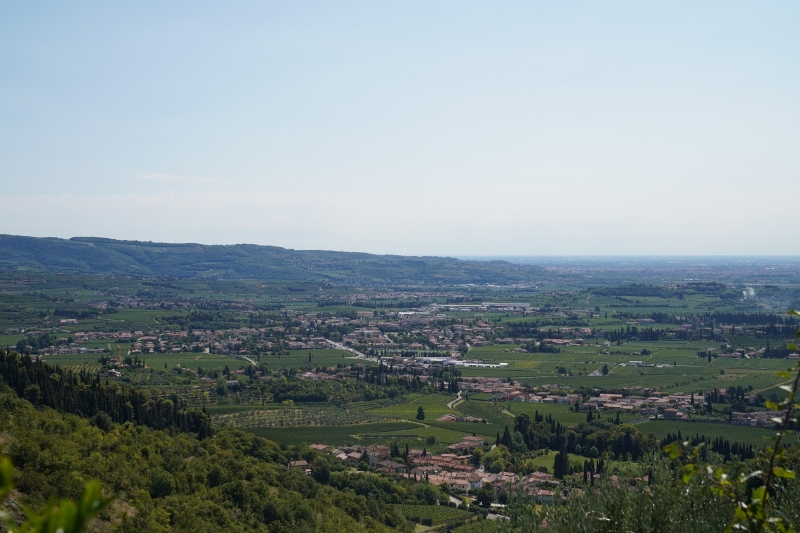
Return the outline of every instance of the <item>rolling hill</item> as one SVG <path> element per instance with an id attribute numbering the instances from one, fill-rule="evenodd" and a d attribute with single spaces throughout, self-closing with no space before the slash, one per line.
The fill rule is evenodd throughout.
<path id="1" fill-rule="evenodd" d="M 77 237 L 69 239 L 0 235 L 0 269 L 17 271 L 62 272 L 145 277 L 208 278 L 225 279 L 255 279 L 275 281 L 322 281 L 345 284 L 478 284 L 493 283 L 502 284 L 530 282 L 542 276 L 544 269 L 530 265 L 517 265 L 503 261 L 468 261 L 442 257 L 417 257 L 346 252 L 295 250 L 278 247 L 245 244 L 229 245 L 177 244 L 117 240 L 91 237 Z"/>

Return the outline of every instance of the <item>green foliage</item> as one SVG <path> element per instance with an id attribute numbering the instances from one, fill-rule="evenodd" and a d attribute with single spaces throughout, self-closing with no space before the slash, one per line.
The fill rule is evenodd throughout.
<path id="1" fill-rule="evenodd" d="M 609 453 L 618 456 L 630 453 L 634 461 L 643 458 L 657 443 L 651 436 L 643 434 L 634 425 L 626 424 L 614 425 L 603 421 L 582 422 L 574 426 L 567 428 L 549 416 L 538 420 L 532 419 L 526 414 L 521 414 L 516 419 L 514 427 L 521 437 L 525 448 L 532 450 L 548 448 L 554 450 L 563 450 L 575 453 L 577 445 L 593 454 L 593 447 L 598 454 Z M 567 475 L 566 468 L 562 474 Z"/>
<path id="2" fill-rule="evenodd" d="M 77 502 L 65 499 L 58 502 L 54 500 L 49 501 L 42 509 L 34 510 L 27 507 L 22 508 L 26 518 L 22 524 L 17 524 L 10 513 L 4 511 L 0 513 L 0 518 L 5 524 L 7 530 L 11 533 L 79 533 L 85 530 L 92 520 L 100 513 L 110 505 L 114 498 L 102 498 L 99 481 L 93 480 L 88 483 Z M 4 499 L 13 489 L 13 468 L 11 462 L 6 456 L 0 459 L 0 500 Z"/>
<path id="3" fill-rule="evenodd" d="M 416 522 L 426 518 L 430 519 L 433 525 L 438 525 L 447 522 L 461 522 L 473 516 L 469 512 L 444 505 L 433 506 L 427 505 L 398 505 L 397 508 L 403 515 Z"/>
<path id="4" fill-rule="evenodd" d="M 90 479 L 99 479 L 103 486 L 122 493 L 119 504 L 108 508 L 98 516 L 105 529 L 116 533 L 174 531 L 279 532 L 302 531 L 379 531 L 404 527 L 405 521 L 392 506 L 401 493 L 411 503 L 428 503 L 415 497 L 410 482 L 401 485 L 377 476 L 366 476 L 343 471 L 339 462 L 303 447 L 282 449 L 274 443 L 238 430 L 223 429 L 203 441 L 191 434 L 160 431 L 130 424 L 116 424 L 106 432 L 73 415 L 61 414 L 50 409 L 37 410 L 29 403 L 6 393 L 0 395 L 0 427 L 13 438 L 0 442 L 0 453 L 8 454 L 18 469 L 15 501 L 39 508 L 55 498 L 79 499 Z M 314 466 L 316 477 L 305 476 L 302 471 L 286 469 L 287 461 L 304 459 Z M 323 461 L 327 463 L 329 480 L 327 485 L 316 480 L 325 478 Z M 69 509 L 69 505 L 51 505 L 55 509 Z M 90 485 L 90 495 L 97 495 L 95 485 Z M 433 500 L 443 495 L 435 490 Z"/>
<path id="5" fill-rule="evenodd" d="M 491 472 L 496 473 L 506 470 L 509 466 L 511 461 L 511 454 L 506 446 L 501 444 L 495 447 L 494 449 L 483 455 L 482 461 L 486 469 Z"/>

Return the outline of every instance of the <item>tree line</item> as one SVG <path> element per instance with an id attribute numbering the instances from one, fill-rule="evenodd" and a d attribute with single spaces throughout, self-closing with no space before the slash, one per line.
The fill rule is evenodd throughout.
<path id="1" fill-rule="evenodd" d="M 510 449 L 514 449 L 513 440 L 521 440 L 528 450 L 549 449 L 561 452 L 563 448 L 568 453 L 582 453 L 589 452 L 593 455 L 612 454 L 626 459 L 629 453 L 632 460 L 637 460 L 653 448 L 655 441 L 654 437 L 645 435 L 633 426 L 628 424 L 617 425 L 607 422 L 596 420 L 589 423 L 580 423 L 576 427 L 566 428 L 559 422 L 553 419 L 551 415 L 542 416 L 537 412 L 532 419 L 528 414 L 521 414 L 516 417 L 513 431 L 520 436 L 516 439 L 506 430 L 498 443 L 507 445 Z"/>
<path id="2" fill-rule="evenodd" d="M 705 445 L 702 449 L 703 455 L 703 460 L 706 460 L 707 451 L 710 450 L 723 456 L 725 461 L 729 461 L 733 458 L 738 458 L 739 460 L 752 459 L 756 457 L 756 452 L 753 446 L 737 442 L 732 442 L 723 437 L 710 438 L 703 435 L 696 434 L 694 437 L 689 437 L 683 438 L 679 429 L 678 434 L 667 433 L 660 443 L 662 449 L 669 444 L 676 442 L 681 443 L 687 440 L 692 447 L 697 446 L 701 443 Z"/>
<path id="3" fill-rule="evenodd" d="M 196 433 L 202 438 L 212 433 L 209 417 L 201 411 L 186 408 L 175 395 L 167 399 L 148 395 L 132 387 L 101 380 L 100 376 L 83 370 L 76 372 L 42 362 L 41 359 L 0 350 L 0 377 L 20 396 L 35 404 L 49 407 L 89 418 L 104 412 L 115 423 L 131 422 L 157 429 L 175 429 L 179 431 Z"/>

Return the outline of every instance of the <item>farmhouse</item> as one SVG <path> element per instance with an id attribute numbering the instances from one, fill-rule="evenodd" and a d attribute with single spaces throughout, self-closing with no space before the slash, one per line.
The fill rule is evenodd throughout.
<path id="1" fill-rule="evenodd" d="M 304 469 L 308 467 L 308 465 L 307 461 L 303 460 L 299 460 L 297 461 L 290 461 L 288 466 L 290 470 L 297 468 L 302 468 Z"/>

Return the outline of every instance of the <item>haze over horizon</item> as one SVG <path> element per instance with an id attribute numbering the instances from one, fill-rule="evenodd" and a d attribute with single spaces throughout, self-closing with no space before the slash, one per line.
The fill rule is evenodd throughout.
<path id="1" fill-rule="evenodd" d="M 381 5 L 362 2 L 289 4 L 248 2 L 231 5 L 145 2 L 116 4 L 67 2 L 46 4 L 6 3 L 0 7 L 0 169 L 5 234 L 64 237 L 81 235 L 166 242 L 239 243 L 405 255 L 469 256 L 792 255 L 792 198 L 800 197 L 800 34 L 800 5 L 791 2 L 646 5 L 632 2 L 551 4 L 414 3 Z"/>

